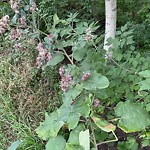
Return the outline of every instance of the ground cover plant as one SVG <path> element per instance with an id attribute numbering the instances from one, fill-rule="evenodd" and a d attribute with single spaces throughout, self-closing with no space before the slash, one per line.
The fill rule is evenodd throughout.
<path id="1" fill-rule="evenodd" d="M 87 12 L 87 20 L 86 15 L 79 17 L 81 12 L 70 11 L 67 15 L 64 10 L 56 14 L 55 9 L 47 10 L 44 1 L 35 3 L 35 1 L 19 1 L 10 1 L 10 6 L 6 6 L 10 15 L 5 13 L 1 15 L 0 26 L 0 92 L 0 149 L 17 150 L 29 149 L 38 150 L 46 149 L 47 150 L 75 150 L 79 149 L 83 150 L 116 149 L 123 150 L 130 149 L 128 150 L 148 149 L 150 146 L 150 137 L 149 133 L 150 119 L 150 97 L 149 93 L 150 87 L 150 66 L 149 43 L 149 34 L 143 34 L 143 31 L 149 31 L 149 15 L 144 15 L 148 8 L 145 1 L 140 11 L 134 13 L 138 13 L 142 16 L 137 18 L 131 22 L 127 22 L 123 25 L 118 27 L 115 39 L 108 38 L 108 45 L 113 44 L 112 52 L 113 50 L 112 58 L 106 61 L 106 53 L 103 47 L 104 35 L 100 23 L 95 15 L 95 21 L 88 14 L 89 10 L 89 6 L 93 6 L 90 2 L 81 4 L 76 2 L 75 8 L 79 8 L 83 6 Z M 70 6 L 73 7 L 69 1 L 62 1 L 63 8 Z M 118 24 L 125 23 L 121 16 Z M 57 2 L 53 2 L 51 8 L 55 8 Z M 63 12 L 62 19 L 59 15 Z M 144 21 L 140 22 L 143 16 Z M 36 5 L 39 4 L 39 9 Z M 40 16 L 45 13 L 45 16 Z M 13 10 L 12 12 L 9 7 Z"/>

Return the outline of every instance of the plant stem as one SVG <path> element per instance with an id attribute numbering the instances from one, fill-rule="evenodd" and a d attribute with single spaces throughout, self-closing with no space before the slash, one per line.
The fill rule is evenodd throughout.
<path id="1" fill-rule="evenodd" d="M 63 51 L 65 55 L 68 59 L 73 66 L 74 64 L 72 60 L 71 60 L 69 56 L 66 52 L 64 48 Z"/>
<path id="2" fill-rule="evenodd" d="M 92 132 L 94 142 L 94 146 L 96 150 L 99 150 L 97 148 L 96 137 L 95 139 L 94 129 L 92 125 L 91 118 L 89 121 L 91 130 Z"/>
<path id="3" fill-rule="evenodd" d="M 118 141 L 118 139 L 115 133 L 114 132 L 113 130 L 112 132 L 115 138 L 114 140 L 110 140 L 99 143 L 96 145 L 98 146 L 102 144 L 104 144 L 114 142 Z"/>

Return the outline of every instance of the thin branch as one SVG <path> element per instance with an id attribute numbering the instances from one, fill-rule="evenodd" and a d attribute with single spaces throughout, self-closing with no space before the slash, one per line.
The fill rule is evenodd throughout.
<path id="1" fill-rule="evenodd" d="M 91 120 L 90 118 L 89 122 L 92 133 L 94 142 L 94 146 L 96 150 L 98 150 L 97 147 L 97 145 L 95 135 L 94 131 Z"/>
<path id="2" fill-rule="evenodd" d="M 73 66 L 74 64 L 73 62 L 67 53 L 66 52 L 64 48 L 63 51 L 65 55 L 68 59 Z"/>
<path id="3" fill-rule="evenodd" d="M 114 132 L 113 130 L 112 132 L 115 138 L 114 140 L 110 140 L 102 142 L 97 144 L 97 147 L 102 144 L 104 144 L 114 142 L 118 141 L 118 138 Z"/>

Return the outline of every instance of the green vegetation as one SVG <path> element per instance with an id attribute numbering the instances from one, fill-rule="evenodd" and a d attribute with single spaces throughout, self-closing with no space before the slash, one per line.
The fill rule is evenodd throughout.
<path id="1" fill-rule="evenodd" d="M 32 0 L 28 1 L 18 1 L 8 3 L 4 3 L 0 2 L 0 39 L 0 150 L 45 150 L 96 150 L 101 149 L 136 150 L 150 147 L 150 78 L 150 50 L 149 52 L 150 40 L 150 17 L 149 12 L 150 6 L 147 0 L 140 1 L 134 0 L 130 2 L 127 0 L 118 0 L 118 13 L 116 37 L 115 39 L 108 38 L 108 44 L 113 44 L 113 57 L 106 61 L 105 50 L 103 50 L 105 15 L 104 1 L 92 0 L 68 0 L 58 1 L 48 0 L 36 1 L 36 3 Z"/>

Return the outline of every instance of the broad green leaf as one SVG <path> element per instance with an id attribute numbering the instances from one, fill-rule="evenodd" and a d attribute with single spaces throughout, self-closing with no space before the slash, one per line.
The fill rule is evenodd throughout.
<path id="1" fill-rule="evenodd" d="M 110 132 L 115 131 L 116 127 L 116 126 L 111 123 L 109 123 L 105 120 L 101 118 L 96 114 L 92 113 L 91 116 L 92 119 L 97 126 L 102 130 L 106 132 Z"/>
<path id="2" fill-rule="evenodd" d="M 89 77 L 90 78 L 88 78 L 85 80 L 81 82 L 81 86 L 87 90 L 91 90 L 102 89 L 107 88 L 109 86 L 109 82 L 107 78 L 106 77 L 99 74 L 95 71 L 93 71 Z"/>
<path id="3" fill-rule="evenodd" d="M 149 102 L 146 106 L 146 109 L 149 113 L 150 111 L 150 104 Z"/>
<path id="4" fill-rule="evenodd" d="M 85 150 L 82 146 L 78 145 L 75 145 L 68 143 L 66 145 L 66 150 Z"/>
<path id="5" fill-rule="evenodd" d="M 74 129 L 77 125 L 79 121 L 80 117 L 80 116 L 84 116 L 86 118 L 89 116 L 90 112 L 90 106 L 87 101 L 85 101 L 81 99 L 77 99 L 74 103 L 71 108 L 71 112 L 69 114 L 67 122 L 68 122 L 69 126 L 69 130 L 72 129 Z"/>
<path id="6" fill-rule="evenodd" d="M 86 102 L 82 96 L 80 99 L 77 99 L 72 107 L 71 112 L 75 114 L 80 114 L 80 116 L 84 116 L 86 118 L 89 116 L 90 112 L 90 105 L 89 105 L 87 100 Z"/>
<path id="7" fill-rule="evenodd" d="M 63 105 L 58 109 L 58 110 L 50 114 L 51 115 L 45 114 L 45 121 L 39 124 L 41 125 L 36 129 L 36 134 L 37 132 L 38 136 L 44 140 L 46 140 L 51 137 L 56 137 L 60 129 L 64 124 L 67 121 L 69 113 L 70 113 L 70 107 L 72 106 L 67 107 Z"/>
<path id="8" fill-rule="evenodd" d="M 75 145 L 80 145 L 79 142 L 79 133 L 84 130 L 85 130 L 85 128 L 83 124 L 79 124 L 76 128 L 71 131 L 69 136 L 68 143 Z"/>
<path id="9" fill-rule="evenodd" d="M 64 55 L 60 53 L 55 53 L 57 54 L 53 55 L 52 59 L 47 63 L 47 66 L 54 66 L 61 62 L 64 58 Z"/>
<path id="10" fill-rule="evenodd" d="M 46 150 L 65 150 L 66 142 L 63 136 L 58 135 L 57 137 L 53 138 L 51 138 L 49 139 L 47 144 L 46 145 Z"/>
<path id="11" fill-rule="evenodd" d="M 142 71 L 138 74 L 141 76 L 146 78 L 150 78 L 150 70 L 144 70 L 146 71 Z"/>
<path id="12" fill-rule="evenodd" d="M 125 101 L 127 102 L 120 102 L 115 108 L 115 112 L 118 117 L 120 117 L 120 119 L 118 123 L 118 127 L 122 129 L 124 132 L 128 133 L 135 132 L 143 130 L 148 126 L 150 125 L 150 117 L 148 113 L 146 111 L 142 106 L 140 103 L 133 103 L 129 101 Z"/>
<path id="13" fill-rule="evenodd" d="M 79 121 L 80 117 L 80 114 L 78 113 L 73 113 L 71 112 L 68 117 L 67 123 L 68 121 L 69 130 L 74 129 L 77 125 Z"/>
<path id="14" fill-rule="evenodd" d="M 81 131 L 79 134 L 79 141 L 80 145 L 84 147 L 84 150 L 90 150 L 90 140 L 89 129 L 88 129 L 84 131 Z"/>
<path id="15" fill-rule="evenodd" d="M 150 78 L 147 78 L 147 79 L 140 82 L 139 81 L 140 90 L 139 88 L 140 91 L 145 90 L 150 90 Z"/>
<path id="16" fill-rule="evenodd" d="M 74 55 L 73 56 L 75 60 L 80 61 L 83 59 L 88 50 L 84 48 L 79 49 L 75 50 Z"/>
<path id="17" fill-rule="evenodd" d="M 18 140 L 14 142 L 13 142 L 9 148 L 7 149 L 10 150 L 16 150 L 21 143 L 21 142 L 22 141 Z"/>
<path id="18" fill-rule="evenodd" d="M 65 92 L 63 96 L 63 100 L 64 104 L 69 105 L 73 102 L 71 101 L 76 99 L 75 98 L 82 92 L 82 88 L 80 86 L 76 85 L 75 87 L 70 89 L 66 92 Z"/>

